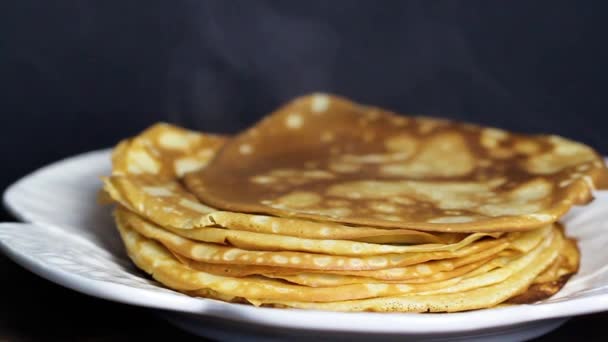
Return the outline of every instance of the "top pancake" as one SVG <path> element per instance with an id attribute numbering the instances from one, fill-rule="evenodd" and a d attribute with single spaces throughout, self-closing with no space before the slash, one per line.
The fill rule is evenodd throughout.
<path id="1" fill-rule="evenodd" d="M 420 117 L 403 117 L 382 109 L 359 105 L 339 97 L 318 94 L 297 99 L 276 111 L 254 126 L 226 142 L 205 168 L 185 175 L 185 186 L 205 203 L 224 210 L 285 216 L 386 228 L 410 228 L 431 231 L 471 232 L 527 230 L 554 222 L 574 205 L 590 201 L 593 186 L 600 187 L 607 183 L 608 175 L 602 158 L 590 147 L 558 136 L 513 134 L 502 130 L 443 120 Z"/>
<path id="2" fill-rule="evenodd" d="M 163 123 L 159 123 L 150 127 L 137 136 L 120 142 L 112 154 L 112 175 L 104 178 L 104 193 L 99 199 L 107 203 L 116 202 L 136 213 L 164 227 L 182 230 L 207 227 L 220 227 L 231 230 L 321 240 L 332 239 L 376 243 L 400 243 L 413 244 L 436 243 L 455 243 L 465 238 L 467 234 L 455 233 L 431 233 L 405 229 L 388 229 L 360 226 L 354 227 L 328 222 L 320 222 L 295 218 L 287 218 L 222 211 L 208 206 L 200 202 L 181 185 L 181 176 L 185 174 L 205 167 L 226 139 L 220 136 L 187 130 L 179 127 Z M 190 233 L 206 235 L 204 229 Z"/>

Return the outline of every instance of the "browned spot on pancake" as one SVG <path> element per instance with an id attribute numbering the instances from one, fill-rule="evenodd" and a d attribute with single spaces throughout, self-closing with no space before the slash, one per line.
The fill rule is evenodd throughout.
<path id="1" fill-rule="evenodd" d="M 542 300 L 546 299 L 552 296 L 560 290 L 575 273 L 571 273 L 560 276 L 557 280 L 545 283 L 535 284 L 531 285 L 526 291 L 516 296 L 509 299 L 506 303 L 517 304 L 530 304 Z"/>

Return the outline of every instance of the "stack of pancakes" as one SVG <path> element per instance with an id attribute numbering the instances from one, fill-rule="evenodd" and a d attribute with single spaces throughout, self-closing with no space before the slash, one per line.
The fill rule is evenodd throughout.
<path id="1" fill-rule="evenodd" d="M 591 190 L 606 185 L 608 173 L 601 157 L 588 146 L 556 136 L 512 134 L 502 130 L 424 117 L 405 117 L 378 108 L 356 104 L 342 98 L 317 94 L 293 100 L 234 138 L 197 132 L 159 123 L 135 137 L 121 142 L 114 150 L 112 175 L 104 178 L 104 192 L 117 206 L 114 217 L 129 255 L 136 265 L 168 287 L 191 295 L 267 306 L 346 311 L 449 312 L 492 307 L 502 303 L 529 303 L 555 294 L 579 267 L 579 251 L 557 220 L 573 206 L 591 201 Z"/>

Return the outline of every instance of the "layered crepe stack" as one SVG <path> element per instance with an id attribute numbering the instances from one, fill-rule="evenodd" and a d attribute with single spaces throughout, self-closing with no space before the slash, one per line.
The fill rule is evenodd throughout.
<path id="1" fill-rule="evenodd" d="M 423 117 L 405 117 L 378 108 L 360 105 L 338 97 L 316 94 L 292 101 L 234 138 L 196 132 L 161 123 L 120 144 L 114 149 L 112 174 L 104 179 L 104 191 L 116 204 L 115 219 L 129 256 L 135 264 L 167 287 L 191 295 L 266 306 L 347 311 L 451 312 L 492 307 L 502 303 L 529 303 L 555 294 L 578 268 L 580 255 L 575 242 L 567 237 L 558 221 L 572 206 L 590 202 L 592 188 L 605 186 L 608 175 L 602 157 L 585 145 L 556 136 L 514 134 L 496 129 Z"/>

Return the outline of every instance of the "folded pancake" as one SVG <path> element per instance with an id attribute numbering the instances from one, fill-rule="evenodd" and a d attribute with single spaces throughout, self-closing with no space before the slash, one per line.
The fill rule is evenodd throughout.
<path id="1" fill-rule="evenodd" d="M 185 175 L 185 184 L 202 202 L 224 210 L 379 227 L 414 229 L 424 231 L 468 232 L 511 231 L 532 229 L 554 222 L 574 205 L 589 202 L 593 187 L 606 186 L 608 174 L 602 158 L 590 147 L 558 136 L 522 135 L 495 129 L 437 119 L 400 116 L 382 109 L 360 105 L 338 97 L 315 95 L 297 99 L 274 112 L 249 129 L 227 141 L 209 164 L 203 169 Z"/>

